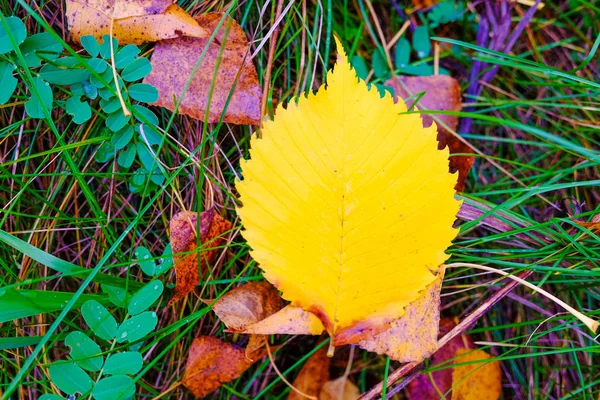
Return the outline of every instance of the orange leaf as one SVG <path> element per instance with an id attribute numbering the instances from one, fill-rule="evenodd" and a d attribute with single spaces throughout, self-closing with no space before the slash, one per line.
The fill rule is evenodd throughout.
<path id="1" fill-rule="evenodd" d="M 371 338 L 359 342 L 360 347 L 366 350 L 388 355 L 394 360 L 401 362 L 421 361 L 430 356 L 437 348 L 437 340 L 440 317 L 440 293 L 443 277 L 443 271 L 437 279 L 424 290 L 422 296 L 406 307 L 406 313 L 398 319 L 392 322 L 389 329 Z"/>
<path id="2" fill-rule="evenodd" d="M 444 75 L 416 77 L 398 76 L 404 85 L 392 79 L 385 83 L 394 88 L 396 96 L 404 99 L 413 94 L 426 91 L 425 95 L 420 99 L 418 109 L 423 110 L 439 110 L 458 111 L 462 109 L 461 102 L 460 87 L 454 78 Z M 468 174 L 475 160 L 473 156 L 454 156 L 455 153 L 473 153 L 472 149 L 448 131 L 438 123 L 438 149 L 443 149 L 448 146 L 450 153 L 449 161 L 451 174 L 458 171 L 459 175 L 458 181 L 455 187 L 456 191 L 463 191 Z M 458 116 L 440 114 L 435 116 L 456 132 L 458 121 Z M 422 114 L 424 128 L 432 125 L 433 121 L 431 114 Z"/>
<path id="3" fill-rule="evenodd" d="M 266 335 L 275 334 L 287 334 L 294 335 L 298 334 L 315 335 L 321 334 L 325 329 L 319 318 L 311 312 L 305 311 L 302 308 L 289 305 L 278 312 L 260 321 L 245 328 L 241 333 L 245 333 L 262 334 Z"/>
<path id="4" fill-rule="evenodd" d="M 217 338 L 206 336 L 202 336 L 194 339 L 188 353 L 188 359 L 183 379 L 183 385 L 191 391 L 197 397 L 202 397 L 212 392 L 218 388 L 223 384 L 236 379 L 256 361 L 265 354 L 256 355 L 253 361 L 248 359 L 244 349 L 234 345 L 224 342 Z"/>
<path id="5" fill-rule="evenodd" d="M 600 231 L 600 214 L 596 214 L 596 215 L 592 217 L 591 221 L 588 222 L 575 219 L 573 219 L 574 222 L 580 226 L 592 231 Z"/>
<path id="6" fill-rule="evenodd" d="M 319 396 L 319 400 L 357 400 L 360 396 L 360 392 L 358 388 L 344 376 L 337 379 L 327 382 L 323 387 L 321 391 Z"/>
<path id="7" fill-rule="evenodd" d="M 462 335 L 454 338 L 444 346 L 437 350 L 430 359 L 430 366 L 435 367 L 446 366 L 447 368 L 440 369 L 429 373 L 420 375 L 409 383 L 407 389 L 408 398 L 414 400 L 444 398 L 443 396 L 448 393 L 453 389 L 456 390 L 457 386 L 453 387 L 458 382 L 453 378 L 455 369 L 450 367 L 451 363 L 460 363 L 472 361 L 461 355 L 469 352 L 473 354 L 474 343 L 470 336 L 466 335 Z M 440 322 L 440 336 L 444 335 L 452 329 L 456 324 L 451 318 L 443 318 Z M 495 375 L 493 387 L 497 387 L 498 393 L 501 389 L 501 381 L 498 369 L 498 375 Z M 482 392 L 478 400 L 482 400 L 487 399 Z M 459 376 L 463 377 L 468 374 L 463 372 L 458 372 Z M 474 364 L 474 369 L 482 365 L 480 364 Z M 452 393 L 451 399 L 456 400 L 454 393 Z M 492 384 L 486 380 L 486 385 Z"/>
<path id="8" fill-rule="evenodd" d="M 452 379 L 453 383 L 452 396 L 452 400 L 495 400 L 500 398 L 502 392 L 501 381 L 501 370 L 499 361 L 491 360 L 490 355 L 481 350 L 458 349 L 456 353 L 456 358 L 455 363 L 461 363 L 474 362 L 471 364 L 458 366 L 453 368 Z"/>
<path id="9" fill-rule="evenodd" d="M 175 107 L 174 98 L 180 99 L 189 77 L 194 73 L 191 83 L 187 89 L 178 109 L 180 113 L 208 122 L 218 122 L 226 108 L 223 121 L 238 124 L 250 124 L 259 125 L 260 119 L 261 90 L 254 65 L 248 58 L 249 47 L 247 38 L 242 28 L 232 19 L 227 17 L 216 36 L 217 41 L 209 44 L 208 39 L 186 37 L 158 42 L 151 57 L 152 72 L 143 80 L 159 89 L 159 99 L 155 104 L 173 111 Z M 212 33 L 224 15 L 220 13 L 205 13 L 196 21 Z M 198 69 L 194 72 L 196 62 L 202 54 L 207 45 L 207 52 L 203 57 Z M 218 43 L 225 43 L 223 48 Z"/>
<path id="10" fill-rule="evenodd" d="M 194 251 L 197 247 L 197 213 L 186 211 L 177 214 L 170 220 L 170 239 L 174 256 L 173 257 L 176 274 L 176 282 L 175 293 L 169 304 L 169 306 L 184 297 L 193 290 L 200 281 L 199 266 L 203 269 L 208 269 L 220 250 L 219 247 L 225 244 L 226 238 L 222 234 L 230 229 L 232 224 L 211 209 L 200 213 L 200 242 L 206 250 L 201 251 L 201 265 L 198 261 L 198 252 Z M 186 252 L 193 252 L 186 255 L 177 255 Z"/>
<path id="11" fill-rule="evenodd" d="M 99 39 L 105 34 L 109 34 L 111 17 L 113 19 L 113 35 L 119 40 L 120 44 L 152 42 L 159 40 L 188 36 L 205 38 L 209 36 L 208 31 L 199 24 L 181 8 L 169 0 L 66 0 L 67 16 L 71 36 L 74 40 L 79 42 L 82 36 L 91 35 Z"/>
<path id="12" fill-rule="evenodd" d="M 249 282 L 239 287 L 232 289 L 216 301 L 212 306 L 213 310 L 228 329 L 237 330 L 242 330 L 248 326 L 262 320 L 278 311 L 281 307 L 282 303 L 279 293 L 275 287 L 267 282 Z M 247 346 L 247 353 L 250 354 L 263 346 L 266 338 L 262 335 L 252 335 Z M 205 303 L 210 304 L 212 300 L 205 300 Z"/>
<path id="13" fill-rule="evenodd" d="M 301 392 L 307 395 L 317 397 L 325 383 L 329 380 L 329 373 L 330 359 L 327 355 L 327 347 L 323 346 L 318 350 L 306 361 L 292 385 Z M 291 391 L 288 400 L 306 400 L 306 397 L 301 395 L 295 391 Z"/>

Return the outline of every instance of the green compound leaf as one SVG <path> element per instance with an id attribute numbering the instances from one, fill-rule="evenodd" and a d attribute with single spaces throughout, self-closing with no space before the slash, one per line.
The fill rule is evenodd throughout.
<path id="1" fill-rule="evenodd" d="M 104 72 L 109 71 L 111 73 L 111 77 L 113 76 L 112 73 L 112 69 L 111 71 L 110 66 L 105 60 L 97 58 L 93 58 L 88 61 L 88 64 L 96 73 L 101 74 L 106 73 Z"/>
<path id="2" fill-rule="evenodd" d="M 12 16 L 5 18 L 0 15 L 0 54 L 5 54 L 15 49 L 12 42 L 14 40 L 17 46 L 23 43 L 27 35 L 26 27 L 19 17 Z"/>
<path id="3" fill-rule="evenodd" d="M 117 329 L 117 322 L 107 309 L 98 302 L 94 300 L 89 300 L 84 303 L 81 308 L 82 315 L 87 325 L 94 334 L 100 338 L 108 341 L 114 339 Z"/>
<path id="4" fill-rule="evenodd" d="M 100 105 L 103 111 L 107 113 L 111 113 L 116 112 L 116 111 L 121 109 L 121 104 L 119 99 L 117 96 L 113 96 L 106 100 L 103 97 L 100 101 Z"/>
<path id="5" fill-rule="evenodd" d="M 0 61 L 0 104 L 5 104 L 12 96 L 18 84 L 18 80 L 13 76 L 13 72 L 16 68 L 15 65 Z"/>
<path id="6" fill-rule="evenodd" d="M 385 53 L 382 48 L 378 47 L 374 52 L 372 58 L 372 66 L 375 76 L 380 79 L 384 79 L 388 78 L 391 74 L 385 57 Z"/>
<path id="7" fill-rule="evenodd" d="M 160 261 L 157 266 L 155 276 L 159 276 L 163 274 L 169 270 L 173 265 L 173 254 L 171 244 L 168 244 L 165 248 L 161 257 Z"/>
<path id="8" fill-rule="evenodd" d="M 413 33 L 413 47 L 416 51 L 419 58 L 423 58 L 428 56 L 431 50 L 431 46 L 430 39 L 427 27 L 423 26 L 418 26 Z"/>
<path id="9" fill-rule="evenodd" d="M 354 55 L 351 59 L 351 64 L 352 66 L 355 70 L 358 78 L 363 79 L 361 80 L 366 80 L 368 73 L 369 72 L 365 61 L 364 58 L 358 55 Z"/>
<path id="10" fill-rule="evenodd" d="M 51 61 L 56 60 L 62 51 L 63 47 L 51 34 L 47 32 L 36 34 L 30 36 L 21 44 L 20 49 L 23 54 L 27 67 L 34 68 L 41 66 L 42 61 Z"/>
<path id="11" fill-rule="evenodd" d="M 92 114 L 90 105 L 86 102 L 81 101 L 78 97 L 70 97 L 65 104 L 65 111 L 69 114 L 73 116 L 73 122 L 77 124 L 81 124 L 87 121 L 91 118 Z"/>
<path id="12" fill-rule="evenodd" d="M 33 87 L 37 92 L 38 96 L 32 89 L 31 97 L 25 104 L 25 109 L 28 115 L 33 118 L 45 118 L 45 110 L 49 113 L 52 107 L 52 103 L 53 99 L 52 90 L 49 84 L 41 78 L 35 76 L 32 81 Z"/>
<path id="13" fill-rule="evenodd" d="M 92 395 L 95 400 L 123 400 L 132 397 L 135 393 L 135 383 L 131 377 L 124 375 L 116 375 L 101 379 L 95 386 L 92 392 Z"/>
<path id="14" fill-rule="evenodd" d="M 118 51 L 115 57 L 115 65 L 117 69 L 121 69 L 125 68 L 131 64 L 136 58 L 140 54 L 141 50 L 137 46 L 132 44 L 128 44 Z"/>
<path id="15" fill-rule="evenodd" d="M 159 280 L 155 280 L 150 282 L 136 292 L 131 298 L 128 305 L 128 312 L 132 315 L 137 315 L 151 307 L 161 295 L 164 289 L 163 283 Z"/>
<path id="16" fill-rule="evenodd" d="M 111 139 L 111 142 L 116 150 L 120 150 L 127 146 L 130 142 L 133 137 L 134 131 L 133 127 L 131 125 L 127 125 L 121 129 L 114 134 Z"/>
<path id="17" fill-rule="evenodd" d="M 101 284 L 101 288 L 103 292 L 107 294 L 110 302 L 116 306 L 121 308 L 125 308 L 127 303 L 126 301 L 127 295 L 127 291 L 123 288 L 105 284 Z"/>
<path id="18" fill-rule="evenodd" d="M 89 80 L 91 84 L 95 86 L 99 89 L 102 89 L 107 87 L 107 85 L 111 85 L 112 82 L 114 78 L 113 75 L 112 71 L 109 67 L 102 73 L 100 73 L 101 80 L 92 75 L 91 75 Z M 101 66 L 101 63 L 97 64 Z M 105 83 L 102 82 L 103 79 Z M 113 90 L 114 92 L 114 87 Z M 112 92 L 111 95 L 112 97 Z"/>
<path id="19" fill-rule="evenodd" d="M 85 370 L 93 372 L 99 371 L 101 369 L 104 362 L 104 357 L 101 355 L 102 351 L 100 347 L 90 338 L 82 332 L 78 331 L 70 332 L 65 339 L 65 344 L 71 348 L 70 356 L 75 363 Z"/>
<path id="20" fill-rule="evenodd" d="M 148 276 L 153 277 L 156 273 L 157 266 L 155 262 L 152 258 L 151 254 L 147 248 L 142 246 L 138 246 L 135 251 L 135 256 L 143 272 Z"/>
<path id="21" fill-rule="evenodd" d="M 91 100 L 95 100 L 98 95 L 98 90 L 95 86 L 90 84 L 89 81 L 82 81 L 81 83 L 85 96 L 89 98 Z"/>
<path id="22" fill-rule="evenodd" d="M 148 311 L 132 317 L 123 322 L 118 329 L 116 337 L 119 343 L 128 342 L 134 342 L 146 336 L 156 327 L 158 320 L 155 312 Z"/>
<path id="23" fill-rule="evenodd" d="M 153 86 L 149 84 L 141 83 L 137 83 L 130 86 L 128 90 L 131 98 L 137 101 L 149 103 L 156 102 L 158 99 L 158 90 Z"/>
<path id="24" fill-rule="evenodd" d="M 132 62 L 125 68 L 123 70 L 121 74 L 122 79 L 127 82 L 131 82 L 139 80 L 143 78 L 148 75 L 152 71 L 152 67 L 148 59 L 144 57 L 136 59 Z"/>
<path id="25" fill-rule="evenodd" d="M 143 363 L 143 359 L 140 352 L 130 351 L 112 354 L 106 361 L 103 372 L 109 375 L 124 375 L 128 374 L 131 375 L 135 374 L 141 370 Z"/>
<path id="26" fill-rule="evenodd" d="M 146 107 L 142 106 L 136 103 L 133 107 L 133 112 L 137 120 L 145 124 L 158 125 L 158 117 L 151 110 Z"/>
<path id="27" fill-rule="evenodd" d="M 402 68 L 406 67 L 409 63 L 411 48 L 409 41 L 404 38 L 400 38 L 395 48 L 395 62 L 396 68 Z"/>
<path id="28" fill-rule="evenodd" d="M 65 399 L 61 396 L 54 394 L 45 394 L 40 397 L 39 396 L 39 400 L 63 400 Z"/>
<path id="29" fill-rule="evenodd" d="M 90 35 L 85 35 L 87 36 L 82 36 L 80 40 L 83 47 L 86 51 L 91 57 L 97 57 L 99 53 L 99 44 L 95 37 Z"/>
<path id="30" fill-rule="evenodd" d="M 99 163 L 104 163 L 110 161 L 115 155 L 115 151 L 113 145 L 109 141 L 105 141 L 98 149 L 94 156 L 95 161 Z"/>
<path id="31" fill-rule="evenodd" d="M 64 57 L 54 61 L 54 64 L 47 64 L 42 67 L 40 71 L 40 76 L 50 83 L 61 85 L 69 85 L 83 81 L 90 78 L 90 72 L 82 66 L 77 58 L 73 57 Z"/>
<path id="32" fill-rule="evenodd" d="M 90 391 L 93 383 L 91 379 L 84 370 L 73 362 L 60 361 L 50 365 L 49 370 L 50 377 L 53 383 L 62 391 L 69 395 L 73 395 L 76 393 L 84 394 Z"/>
<path id="33" fill-rule="evenodd" d="M 143 136 L 142 140 L 146 142 L 151 146 L 156 145 L 160 145 L 164 139 L 154 126 L 149 125 L 145 124 L 140 124 L 136 126 L 136 131 L 141 135 L 143 129 Z"/>
<path id="34" fill-rule="evenodd" d="M 134 144 L 131 144 L 126 147 L 126 149 L 120 152 L 119 153 L 117 161 L 120 166 L 126 169 L 130 168 L 133 163 L 135 159 L 136 153 L 136 149 Z"/>
<path id="35" fill-rule="evenodd" d="M 102 36 L 102 40 L 103 40 L 99 47 L 99 52 L 101 57 L 106 60 L 110 60 L 111 58 L 111 51 L 110 46 L 109 35 L 106 34 Z M 114 52 L 118 52 L 118 41 L 116 38 L 112 37 L 113 44 L 113 48 Z"/>
<path id="36" fill-rule="evenodd" d="M 120 109 L 110 114 L 109 114 L 106 120 L 106 125 L 111 131 L 116 132 L 122 129 L 128 123 L 132 116 L 125 116 L 122 110 Z"/>

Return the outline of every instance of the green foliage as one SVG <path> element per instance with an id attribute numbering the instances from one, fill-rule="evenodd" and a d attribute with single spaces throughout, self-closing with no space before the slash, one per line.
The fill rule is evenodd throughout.
<path id="1" fill-rule="evenodd" d="M 52 363 L 49 368 L 51 380 L 59 389 L 69 395 L 79 393 L 85 396 L 89 394 L 95 399 L 130 399 L 135 393 L 135 384 L 131 376 L 139 372 L 143 364 L 143 359 L 136 342 L 140 341 L 156 328 L 158 320 L 155 312 L 147 311 L 162 295 L 165 286 L 158 280 L 151 280 L 131 296 L 121 287 L 103 284 L 102 289 L 117 308 L 126 308 L 129 315 L 119 326 L 110 311 L 96 300 L 87 300 L 81 307 L 81 314 L 90 331 L 102 341 L 98 343 L 82 331 L 72 331 L 64 339 L 64 345 L 70 348 L 68 361 L 63 360 Z M 114 350 L 117 343 L 127 343 L 132 344 L 127 351 Z M 150 277 L 156 276 L 157 267 L 155 267 L 148 273 L 142 269 L 145 274 Z M 171 251 L 168 247 L 163 253 L 170 257 Z"/>

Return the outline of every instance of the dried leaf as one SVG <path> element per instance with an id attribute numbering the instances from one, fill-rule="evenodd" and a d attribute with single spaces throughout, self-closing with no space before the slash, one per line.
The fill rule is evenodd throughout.
<path id="1" fill-rule="evenodd" d="M 196 62 L 208 45 L 207 50 L 187 89 L 178 109 L 180 113 L 208 122 L 218 122 L 226 108 L 223 121 L 238 124 L 259 124 L 261 119 L 260 109 L 261 99 L 261 92 L 255 67 L 248 58 L 249 44 L 243 29 L 232 19 L 228 16 L 215 37 L 220 43 L 224 43 L 224 49 L 215 42 L 209 44 L 207 39 L 185 37 L 160 42 L 156 45 L 151 59 L 152 71 L 143 81 L 157 87 L 160 97 L 155 104 L 175 111 L 175 98 L 179 99 L 191 74 L 193 73 Z M 212 32 L 224 16 L 220 13 L 205 13 L 196 20 L 202 26 Z M 208 119 L 205 118 L 208 106 L 209 108 Z"/>
<path id="2" fill-rule="evenodd" d="M 264 276 L 283 292 L 283 298 L 317 315 L 337 345 L 352 343 L 387 329 L 389 323 L 403 315 L 405 307 L 419 297 L 421 291 L 436 279 L 435 273 L 448 257 L 445 251 L 458 231 L 452 226 L 461 203 L 454 198 L 456 177 L 447 172 L 448 151 L 437 151 L 435 126 L 424 129 L 418 114 L 407 114 L 404 102 L 394 103 L 390 96 L 381 99 L 376 87 L 370 88 L 356 77 L 339 42 L 336 67 L 327 74 L 328 85 L 315 93 L 291 102 L 286 109 L 278 107 L 276 119 L 263 124 L 262 139 L 253 136 L 251 143 L 251 160 L 242 162 L 244 180 L 236 184 L 243 207 L 237 209 L 245 228 L 243 234 L 252 249 L 251 254 L 265 272 Z"/>
<path id="3" fill-rule="evenodd" d="M 311 335 L 320 335 L 325 329 L 319 318 L 311 312 L 305 311 L 302 308 L 289 305 L 276 313 L 260 321 L 245 328 L 239 333 L 268 335 L 275 334 L 283 334 L 296 335 L 300 334 Z"/>
<path id="4" fill-rule="evenodd" d="M 137 44 L 187 36 L 203 38 L 210 36 L 208 31 L 200 25 L 180 7 L 174 4 L 172 0 L 66 0 L 67 17 L 72 39 L 79 42 L 82 36 L 91 35 L 99 39 L 105 34 L 109 34 L 111 18 L 114 18 L 113 25 L 113 34 L 122 45 L 130 43 Z"/>
<path id="5" fill-rule="evenodd" d="M 396 321 L 392 322 L 389 329 L 371 338 L 359 342 L 360 347 L 366 350 L 390 356 L 394 360 L 401 362 L 421 361 L 428 357 L 436 351 L 440 317 L 440 293 L 443 277 L 443 269 L 439 277 L 424 291 L 422 296 L 408 306 L 405 314 Z"/>
<path id="6" fill-rule="evenodd" d="M 393 79 L 385 83 L 394 88 L 396 96 L 404 99 L 411 95 L 425 91 L 425 95 L 419 100 L 419 110 L 437 110 L 458 111 L 462 110 L 461 101 L 460 86 L 454 78 L 444 75 L 422 77 L 414 76 L 404 76 L 398 77 L 403 84 Z M 475 160 L 473 156 L 452 156 L 456 153 L 473 153 L 472 149 L 449 132 L 442 126 L 438 126 L 438 149 L 444 149 L 447 145 L 451 155 L 449 159 L 451 173 L 459 171 L 459 177 L 455 189 L 459 191 L 463 191 L 468 174 Z M 453 115 L 437 114 L 435 115 L 455 132 L 458 125 L 458 117 Z M 423 124 L 427 128 L 434 123 L 431 114 L 422 114 Z"/>
<path id="7" fill-rule="evenodd" d="M 212 308 L 219 318 L 229 329 L 238 331 L 243 330 L 248 326 L 260 321 L 281 309 L 282 301 L 276 288 L 268 282 L 249 282 L 228 292 L 216 301 L 212 306 Z M 247 353 L 251 354 L 263 346 L 266 338 L 262 335 L 252 335 L 247 346 Z M 213 301 L 205 300 L 205 303 L 209 304 Z"/>
<path id="8" fill-rule="evenodd" d="M 319 400 L 357 400 L 360 396 L 360 392 L 358 388 L 350 381 L 345 377 L 343 376 L 335 380 L 330 381 L 324 384 L 319 396 Z"/>
<path id="9" fill-rule="evenodd" d="M 473 362 L 472 364 L 458 366 L 453 368 L 452 379 L 453 383 L 452 394 L 452 400 L 497 400 L 502 395 L 501 376 L 501 371 L 500 362 L 489 359 L 493 358 L 483 350 L 457 349 L 455 364 Z M 476 361 L 485 361 L 483 363 Z"/>
<path id="10" fill-rule="evenodd" d="M 255 360 L 249 360 L 244 349 L 222 341 L 216 338 L 207 336 L 201 336 L 194 340 L 189 350 L 187 363 L 183 379 L 183 385 L 191 391 L 197 397 L 203 397 L 215 390 L 223 384 L 236 379 L 245 371 L 257 360 L 263 356 L 257 354 Z"/>
<path id="11" fill-rule="evenodd" d="M 430 7 L 438 3 L 441 0 L 412 0 L 413 4 L 417 9 L 422 8 Z"/>
<path id="12" fill-rule="evenodd" d="M 329 373 L 330 359 L 327 355 L 327 347 L 323 346 L 318 350 L 306 361 L 292 385 L 301 392 L 307 395 L 317 397 L 325 383 L 329 380 Z M 291 391 L 288 397 L 288 400 L 306 400 L 306 397 L 301 395 L 295 391 Z"/>
<path id="13" fill-rule="evenodd" d="M 600 231 L 600 214 L 595 214 L 589 222 L 580 220 L 574 219 L 573 220 L 576 224 L 585 228 L 586 228 L 591 231 Z"/>
<path id="14" fill-rule="evenodd" d="M 208 269 L 220 251 L 219 247 L 225 245 L 226 237 L 222 234 L 231 229 L 231 223 L 211 209 L 201 213 L 200 220 L 200 242 L 203 248 L 201 252 L 201 265 L 198 261 L 198 252 L 194 251 L 197 247 L 196 231 L 198 226 L 197 221 L 197 213 L 186 211 L 177 214 L 170 220 L 170 239 L 173 252 L 174 267 L 176 272 L 176 282 L 175 293 L 169 304 L 169 306 L 184 297 L 193 290 L 200 281 L 199 266 L 204 270 Z M 193 253 L 185 255 L 176 254 L 192 252 Z"/>

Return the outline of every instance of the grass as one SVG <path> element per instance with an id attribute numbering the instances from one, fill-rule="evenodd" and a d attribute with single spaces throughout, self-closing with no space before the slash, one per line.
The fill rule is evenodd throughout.
<path id="1" fill-rule="evenodd" d="M 106 136 L 101 114 L 79 127 L 59 110 L 42 121 L 27 119 L 22 108 L 27 96 L 22 84 L 18 95 L 0 109 L 0 227 L 23 242 L 0 242 L 0 293 L 12 288 L 30 290 L 34 305 L 49 307 L 52 293 L 67 292 L 67 306 L 32 316 L 6 319 L 0 327 L 0 391 L 6 398 L 33 399 L 52 390 L 47 365 L 67 355 L 62 340 L 67 332 L 84 326 L 76 305 L 84 296 L 101 294 L 99 283 L 102 279 L 118 279 L 118 286 L 137 287 L 144 279 L 133 259 L 134 248 L 143 244 L 158 258 L 168 242 L 168 219 L 182 208 L 199 212 L 212 205 L 234 222 L 235 233 L 240 227 L 234 208 L 237 196 L 234 187 L 240 159 L 248 154 L 251 127 L 204 123 L 154 108 L 167 132 L 159 160 L 168 167 L 169 178 L 154 196 L 142 198 L 129 192 L 127 176 L 111 163 L 95 163 L 92 156 Z M 527 279 L 595 319 L 600 319 L 598 280 L 600 276 L 600 235 L 575 224 L 574 219 L 588 220 L 600 212 L 599 65 L 596 57 L 589 57 L 600 32 L 599 9 L 592 1 L 547 1 L 520 36 L 510 58 L 476 44 L 477 21 L 463 19 L 431 30 L 445 46 L 440 61 L 466 90 L 474 59 L 500 66 L 499 73 L 476 95 L 466 99 L 472 108 L 459 114 L 474 121 L 470 132 L 460 132 L 479 153 L 461 198 L 474 208 L 483 210 L 481 218 L 459 219 L 460 233 L 451 250 L 451 262 L 483 264 L 513 272 L 533 271 Z M 468 334 L 496 359 L 502 361 L 503 398 L 597 399 L 600 392 L 600 370 L 596 355 L 600 350 L 597 339 L 578 321 L 555 304 L 525 288 L 519 286 L 481 318 Z M 273 59 L 269 60 L 269 41 L 277 3 L 232 2 L 232 14 L 251 38 L 253 50 L 264 44 L 253 60 L 261 80 L 271 62 L 271 67 L 267 107 L 270 114 L 275 103 L 283 103 L 322 84 L 325 71 L 332 66 L 333 42 L 330 33 L 336 33 L 352 55 L 360 55 L 369 62 L 374 50 L 382 44 L 376 26 L 389 41 L 405 22 L 389 1 L 327 2 L 317 4 L 297 2 L 288 9 L 281 22 Z M 215 298 L 241 282 L 263 279 L 240 236 L 235 235 L 193 296 L 162 313 L 169 291 L 156 309 L 159 316 L 158 328 L 141 345 L 146 364 L 136 378 L 140 398 L 157 397 L 182 378 L 188 347 L 197 335 L 214 335 L 243 343 L 245 339 L 224 333 L 222 325 L 199 298 Z M 443 291 L 443 314 L 461 320 L 505 283 L 499 277 L 464 268 L 448 270 Z M 209 399 L 285 399 L 289 392 L 267 360 L 257 363 L 237 381 L 226 384 Z M 39 2 L 30 13 L 19 0 L 1 3 L 3 15 L 17 15 L 25 21 L 30 34 L 44 31 L 40 18 L 66 40 L 65 19 L 62 1 Z M 272 343 L 283 344 L 274 354 L 278 368 L 292 381 L 307 357 L 323 344 L 311 337 L 275 337 Z M 383 357 L 356 349 L 350 376 L 363 393 L 400 365 Z M 224 11 L 229 3 L 180 1 L 180 5 L 194 15 L 207 11 Z M 341 375 L 348 361 L 348 349 L 340 349 L 332 363 Z M 511 13 L 514 26 L 529 7 L 517 4 Z M 179 387 L 164 398 L 190 398 L 189 392 Z M 32 79 L 26 67 L 20 71 L 23 81 Z M 422 13 L 412 15 L 413 24 L 422 24 Z M 15 309 L 27 302 L 15 299 Z M 165 281 L 172 288 L 173 276 Z"/>

